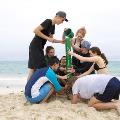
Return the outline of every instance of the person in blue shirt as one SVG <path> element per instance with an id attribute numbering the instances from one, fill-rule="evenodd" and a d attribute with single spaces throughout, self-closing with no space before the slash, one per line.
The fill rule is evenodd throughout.
<path id="1" fill-rule="evenodd" d="M 49 66 L 47 67 L 46 67 L 39 69 L 36 70 L 28 81 L 25 87 L 25 95 L 26 99 L 32 103 L 37 103 L 43 101 L 47 101 L 47 100 L 53 93 L 55 89 L 55 92 L 60 92 L 65 89 L 59 84 L 59 83 L 57 79 L 57 75 L 55 74 L 55 70 L 56 72 L 59 66 L 59 61 L 57 57 L 55 56 L 54 56 L 50 58 L 48 64 L 49 62 Z"/>

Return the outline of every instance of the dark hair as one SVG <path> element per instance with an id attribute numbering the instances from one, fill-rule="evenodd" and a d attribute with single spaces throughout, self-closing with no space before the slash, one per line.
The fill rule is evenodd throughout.
<path id="1" fill-rule="evenodd" d="M 47 56 L 49 52 L 51 49 L 55 49 L 51 46 L 47 46 L 46 49 L 46 54 Z"/>
<path id="2" fill-rule="evenodd" d="M 66 56 L 62 56 L 62 58 L 61 59 L 65 57 L 66 59 Z"/>
<path id="3" fill-rule="evenodd" d="M 51 67 L 52 66 L 55 64 L 59 64 L 59 59 L 55 56 L 53 56 L 49 58 L 48 63 Z"/>
<path id="4" fill-rule="evenodd" d="M 97 47 L 93 47 L 89 49 L 93 52 L 91 53 L 95 53 L 100 56 L 105 60 L 106 66 L 108 63 L 108 61 L 104 53 L 101 53 L 100 49 Z"/>
<path id="5" fill-rule="evenodd" d="M 64 58 L 66 58 L 66 56 L 62 56 L 59 62 L 61 63 L 61 60 Z"/>

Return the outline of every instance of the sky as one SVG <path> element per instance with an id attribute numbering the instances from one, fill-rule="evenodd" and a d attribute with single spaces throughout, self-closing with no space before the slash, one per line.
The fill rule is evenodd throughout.
<path id="1" fill-rule="evenodd" d="M 57 11 L 64 11 L 67 13 L 67 17 L 69 21 L 68 23 L 64 22 L 64 23 L 60 25 L 56 25 L 56 28 L 54 38 L 59 39 L 60 41 L 64 28 L 71 28 L 74 33 L 76 32 L 78 28 L 85 26 L 87 33 L 84 39 L 91 42 L 92 46 L 98 46 L 108 59 L 109 60 L 120 60 L 120 54 L 119 50 L 120 44 L 120 1 L 118 0 L 0 0 L 0 55 L 0 61 L 17 60 L 19 61 L 24 60 L 28 60 L 29 46 L 30 43 L 34 36 L 33 30 L 42 22 L 46 19 L 52 19 L 55 15 Z M 62 44 L 56 44 L 50 43 L 48 42 L 45 47 L 45 49 L 47 45 L 51 45 L 55 48 L 56 54 L 60 59 L 62 57 L 61 56 L 65 55 L 65 46 Z"/>

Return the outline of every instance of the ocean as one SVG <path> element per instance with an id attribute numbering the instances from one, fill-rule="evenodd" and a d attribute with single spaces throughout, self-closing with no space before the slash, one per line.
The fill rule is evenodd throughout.
<path id="1" fill-rule="evenodd" d="M 27 73 L 28 69 L 27 68 L 27 61 L 0 61 L 0 78 L 14 78 L 27 77 Z M 120 77 L 120 61 L 109 61 L 108 67 L 109 71 L 109 73 L 113 75 L 118 76 Z"/>
<path id="2" fill-rule="evenodd" d="M 27 65 L 27 61 L 0 61 L 0 91 L 3 91 L 0 93 L 14 93 L 18 91 L 24 91 L 25 86 L 27 81 L 27 72 L 28 70 Z M 110 61 L 108 66 L 109 70 L 109 73 L 113 75 L 118 76 L 120 79 L 120 61 Z"/>

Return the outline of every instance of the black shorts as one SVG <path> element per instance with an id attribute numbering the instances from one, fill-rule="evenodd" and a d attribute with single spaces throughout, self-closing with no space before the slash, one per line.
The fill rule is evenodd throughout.
<path id="1" fill-rule="evenodd" d="M 119 100 L 117 99 L 119 99 L 120 89 L 120 81 L 115 77 L 113 77 L 108 83 L 106 87 L 104 92 L 102 93 L 104 94 L 100 94 L 98 93 L 94 94 L 94 97 L 99 100 L 103 102 L 109 102 L 113 99 Z"/>
<path id="2" fill-rule="evenodd" d="M 44 52 L 42 48 L 40 48 L 37 46 L 30 46 L 29 49 L 29 55 L 28 68 L 35 69 L 39 69 L 47 66 L 46 61 L 44 56 Z"/>

